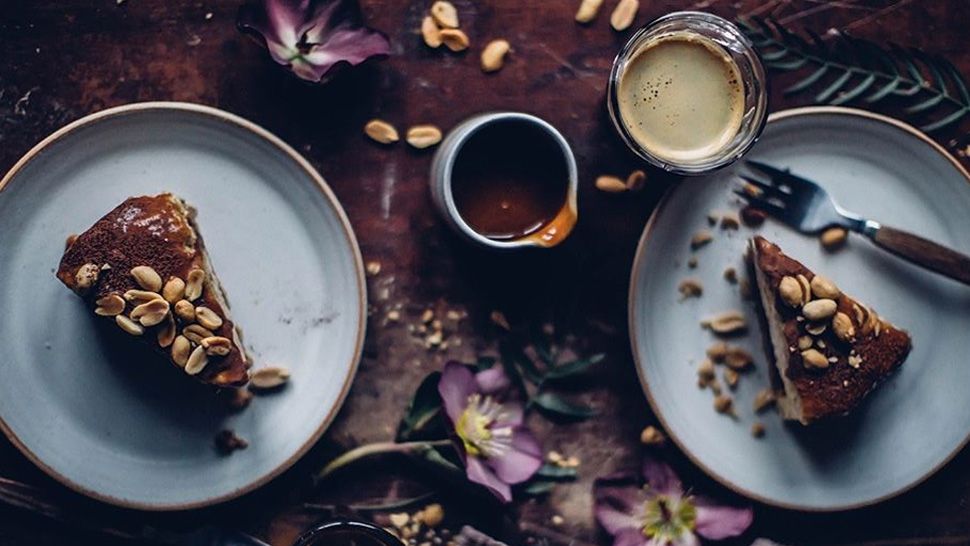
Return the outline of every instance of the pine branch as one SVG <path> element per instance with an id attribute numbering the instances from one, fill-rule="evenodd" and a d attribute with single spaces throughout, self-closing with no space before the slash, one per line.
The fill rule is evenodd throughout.
<path id="1" fill-rule="evenodd" d="M 916 123 L 922 131 L 931 133 L 943 130 L 963 120 L 970 112 L 970 93 L 967 82 L 952 63 L 937 55 L 932 55 L 916 48 L 905 48 L 892 43 L 886 47 L 843 33 L 837 34 L 833 43 L 827 45 L 815 32 L 807 31 L 807 39 L 772 19 L 753 17 L 739 19 L 739 25 L 755 45 L 765 65 L 770 69 L 786 72 L 803 70 L 808 74 L 782 91 L 787 96 L 815 90 L 814 102 L 835 105 L 851 104 L 872 105 L 894 98 L 904 105 L 902 112 Z"/>

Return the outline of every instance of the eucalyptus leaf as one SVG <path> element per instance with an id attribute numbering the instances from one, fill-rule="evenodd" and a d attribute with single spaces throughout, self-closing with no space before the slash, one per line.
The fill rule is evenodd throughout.
<path id="1" fill-rule="evenodd" d="M 494 366 L 497 361 L 496 357 L 488 356 L 479 356 L 476 361 L 476 367 L 477 371 L 484 371 L 489 369 Z"/>
<path id="2" fill-rule="evenodd" d="M 769 69 L 783 71 L 797 71 L 807 67 L 811 71 L 782 92 L 787 96 L 810 90 L 817 85 L 823 88 L 812 97 L 817 103 L 840 104 L 858 103 L 875 104 L 892 96 L 901 107 L 902 112 L 921 121 L 928 118 L 936 120 L 922 125 L 924 131 L 937 131 L 953 125 L 970 115 L 970 87 L 962 74 L 945 58 L 914 48 L 907 48 L 890 42 L 884 47 L 844 32 L 827 36 L 828 44 L 817 33 L 807 30 L 808 40 L 771 18 L 751 17 L 740 21 L 740 28 L 755 44 Z"/>
<path id="3" fill-rule="evenodd" d="M 602 353 L 598 353 L 587 358 L 579 359 L 556 366 L 548 371 L 544 377 L 548 380 L 553 380 L 576 376 L 584 372 L 594 365 L 602 361 L 606 355 Z"/>
<path id="4" fill-rule="evenodd" d="M 573 468 L 560 467 L 555 465 L 545 464 L 536 473 L 537 476 L 554 480 L 574 480 L 577 476 L 577 470 Z"/>
<path id="5" fill-rule="evenodd" d="M 586 419 L 598 415 L 597 411 L 588 407 L 575 404 L 564 399 L 558 395 L 550 392 L 543 392 L 532 398 L 532 403 L 541 410 L 547 413 L 562 417 L 574 419 Z"/>
<path id="6" fill-rule="evenodd" d="M 522 491 L 529 496 L 540 496 L 548 493 L 556 486 L 555 482 L 549 481 L 532 481 L 525 485 Z"/>
<path id="7" fill-rule="evenodd" d="M 435 427 L 435 418 L 440 416 L 441 408 L 441 400 L 438 390 L 438 384 L 441 376 L 441 372 L 433 372 L 424 379 L 416 391 L 398 428 L 396 441 L 405 441 L 421 437 L 425 439 L 438 433 L 438 437 L 445 437 L 440 427 Z"/>
<path id="8" fill-rule="evenodd" d="M 507 341 L 500 344 L 500 351 L 502 363 L 508 373 L 514 373 L 519 378 L 518 381 L 524 393 L 526 388 L 522 382 L 523 377 L 532 383 L 537 384 L 541 382 L 542 378 L 541 374 L 532 361 L 519 347 L 514 345 L 511 341 Z M 510 369 L 515 371 L 510 372 Z"/>

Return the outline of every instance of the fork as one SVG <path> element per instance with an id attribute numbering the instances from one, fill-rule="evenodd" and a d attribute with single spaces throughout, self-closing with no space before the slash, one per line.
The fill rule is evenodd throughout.
<path id="1" fill-rule="evenodd" d="M 747 160 L 746 165 L 768 177 L 763 179 L 741 174 L 741 178 L 751 185 L 734 192 L 751 204 L 803 233 L 815 234 L 830 227 L 839 226 L 866 236 L 879 247 L 920 266 L 965 284 L 970 284 L 970 257 L 939 244 L 905 231 L 886 226 L 840 207 L 823 187 L 810 180 L 760 162 Z"/>

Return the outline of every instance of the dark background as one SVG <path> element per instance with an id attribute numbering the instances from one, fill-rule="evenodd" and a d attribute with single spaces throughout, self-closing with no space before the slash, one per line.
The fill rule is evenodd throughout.
<path id="1" fill-rule="evenodd" d="M 580 481 L 557 487 L 547 499 L 520 502 L 505 513 L 484 498 L 443 499 L 452 524 L 475 520 L 508 538 L 517 528 L 557 545 L 607 544 L 609 540 L 593 523 L 590 489 L 595 476 L 637 464 L 639 431 L 654 420 L 635 377 L 626 334 L 626 289 L 635 243 L 651 210 L 672 179 L 653 172 L 643 193 L 614 195 L 597 192 L 591 182 L 601 173 L 624 175 L 639 166 L 615 137 L 605 113 L 604 94 L 611 60 L 630 32 L 616 33 L 607 24 L 614 1 L 608 0 L 594 24 L 581 26 L 572 21 L 579 0 L 454 0 L 473 47 L 463 55 L 425 48 L 416 29 L 430 1 L 363 0 L 365 20 L 390 35 L 394 54 L 387 60 L 346 73 L 326 87 L 305 86 L 274 65 L 264 51 L 234 28 L 238 1 L 208 0 L 49 1 L 7 0 L 0 3 L 0 171 L 5 171 L 36 142 L 65 123 L 110 106 L 146 100 L 190 101 L 216 106 L 260 123 L 299 150 L 319 169 L 345 207 L 359 239 L 364 259 L 382 263 L 381 273 L 369 277 L 371 314 L 361 370 L 338 420 L 315 449 L 291 471 L 265 489 L 230 505 L 188 514 L 147 515 L 108 508 L 75 496 L 36 470 L 7 442 L 0 443 L 0 474 L 39 486 L 59 523 L 14 508 L 0 507 L 0 545 L 115 544 L 94 529 L 110 527 L 144 541 L 207 523 L 241 528 L 279 545 L 289 544 L 297 532 L 321 515 L 303 502 L 356 504 L 427 491 L 436 480 L 394 460 L 364 465 L 313 493 L 305 478 L 337 453 L 361 443 L 390 439 L 410 394 L 422 377 L 450 358 L 467 358 L 494 348 L 497 332 L 487 318 L 493 309 L 502 309 L 516 326 L 554 323 L 559 331 L 575 334 L 570 344 L 578 351 L 605 351 L 610 356 L 578 397 L 602 409 L 599 418 L 557 427 L 538 417 L 532 423 L 547 447 L 581 457 Z M 403 129 L 412 124 L 433 123 L 446 130 L 473 113 L 497 109 L 523 110 L 539 115 L 557 126 L 572 144 L 580 166 L 579 228 L 561 248 L 539 254 L 499 256 L 474 252 L 447 231 L 430 206 L 426 181 L 430 155 L 404 146 L 380 147 L 362 137 L 361 128 L 370 117 L 382 117 Z M 834 515 L 801 514 L 756 505 L 755 525 L 739 544 L 763 535 L 785 543 L 898 545 L 970 543 L 970 460 L 964 451 L 934 477 L 910 492 L 872 508 Z M 677 9 L 704 9 L 729 18 L 751 13 L 772 14 L 795 29 L 848 29 L 857 36 L 921 47 L 942 55 L 970 75 L 970 53 L 966 49 L 970 7 L 965 0 L 874 0 L 870 1 L 764 0 L 683 2 L 644 0 L 636 24 Z M 469 318 L 449 327 L 449 349 L 431 352 L 409 329 L 425 309 L 466 311 Z M 510 40 L 513 50 L 503 71 L 483 75 L 477 62 L 481 47 L 494 37 Z M 686 480 L 701 489 L 730 497 L 671 448 L 669 454 Z M 809 103 L 811 94 L 784 98 L 778 91 L 791 76 L 773 76 L 772 111 Z M 937 138 L 945 145 L 967 131 L 956 128 Z M 386 323 L 387 311 L 401 308 L 402 321 Z M 552 515 L 562 515 L 564 524 L 550 524 Z"/>

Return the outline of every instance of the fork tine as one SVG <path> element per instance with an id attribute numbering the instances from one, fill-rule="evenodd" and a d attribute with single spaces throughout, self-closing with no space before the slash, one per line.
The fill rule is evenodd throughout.
<path id="1" fill-rule="evenodd" d="M 789 171 L 779 169 L 761 162 L 749 159 L 744 163 L 763 173 L 768 175 L 774 183 L 779 183 L 798 184 L 803 185 L 807 184 L 815 186 L 814 182 L 793 174 Z"/>
<path id="2" fill-rule="evenodd" d="M 781 219 L 785 218 L 787 214 L 787 210 L 783 207 L 777 205 L 767 200 L 760 197 L 753 196 L 742 190 L 735 189 L 734 193 L 747 201 L 751 205 Z"/>

